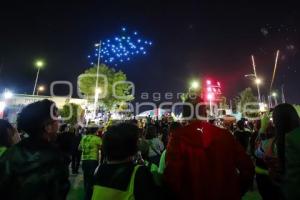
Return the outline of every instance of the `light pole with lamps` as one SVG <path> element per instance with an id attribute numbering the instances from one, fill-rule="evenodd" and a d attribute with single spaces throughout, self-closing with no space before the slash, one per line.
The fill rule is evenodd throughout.
<path id="1" fill-rule="evenodd" d="M 95 92 L 94 107 L 94 118 L 96 118 L 97 107 L 97 103 L 99 98 L 99 95 L 101 92 L 100 88 L 98 88 L 98 84 L 99 72 L 100 62 L 101 46 L 101 40 L 99 43 L 95 44 L 95 47 L 98 47 L 98 52 L 97 67 L 96 81 Z"/>
<path id="2" fill-rule="evenodd" d="M 259 103 L 261 102 L 261 98 L 260 89 L 259 85 L 262 84 L 262 80 L 259 78 L 254 74 L 249 74 L 245 75 L 246 78 L 250 78 L 255 81 L 255 83 L 257 87 L 258 99 Z"/>
<path id="3" fill-rule="evenodd" d="M 44 62 L 41 60 L 37 60 L 35 64 L 35 66 L 38 70 L 36 76 L 35 82 L 32 95 L 35 95 L 36 87 L 38 81 L 39 73 L 40 69 L 44 66 Z"/>

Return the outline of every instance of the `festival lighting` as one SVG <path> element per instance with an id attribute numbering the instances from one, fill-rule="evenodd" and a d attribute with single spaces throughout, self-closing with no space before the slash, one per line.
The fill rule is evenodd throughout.
<path id="1" fill-rule="evenodd" d="M 208 93 L 207 95 L 207 99 L 210 101 L 211 101 L 215 98 L 214 97 L 213 93 Z"/>
<path id="2" fill-rule="evenodd" d="M 147 50 L 152 46 L 152 41 L 147 40 L 142 38 L 137 31 L 132 32 L 128 31 L 124 26 L 118 35 L 101 41 L 101 44 L 96 45 L 93 53 L 87 56 L 89 60 L 91 65 L 94 65 L 100 53 L 101 64 L 102 63 L 118 66 L 118 64 L 127 62 L 136 57 L 136 56 L 145 55 L 147 54 Z"/>
<path id="3" fill-rule="evenodd" d="M 211 80 L 207 80 L 206 83 L 207 85 L 211 85 Z"/>
<path id="4" fill-rule="evenodd" d="M 45 90 L 45 87 L 43 86 L 39 86 L 38 89 L 38 91 L 42 91 L 41 92 Z"/>

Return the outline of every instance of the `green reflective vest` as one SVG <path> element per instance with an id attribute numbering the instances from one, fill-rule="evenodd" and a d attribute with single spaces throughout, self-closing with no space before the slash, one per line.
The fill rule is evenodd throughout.
<path id="1" fill-rule="evenodd" d="M 126 191 L 122 191 L 117 189 L 107 187 L 96 185 L 94 186 L 93 191 L 92 200 L 134 200 L 134 184 L 135 176 L 137 171 L 140 166 L 138 164 L 136 167 L 135 165 L 133 172 L 131 176 L 130 182 Z"/>
<path id="2" fill-rule="evenodd" d="M 7 149 L 6 147 L 2 147 L 1 145 L 0 150 L 0 158 L 2 155 Z"/>
<path id="3" fill-rule="evenodd" d="M 99 158 L 99 150 L 102 143 L 102 139 L 95 135 L 86 135 L 82 137 L 80 144 L 80 148 L 82 152 L 82 160 L 98 160 Z"/>

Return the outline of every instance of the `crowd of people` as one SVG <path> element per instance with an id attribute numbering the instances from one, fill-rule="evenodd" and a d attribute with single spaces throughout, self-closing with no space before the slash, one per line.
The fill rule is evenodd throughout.
<path id="1" fill-rule="evenodd" d="M 110 122 L 103 127 L 72 127 L 65 124 L 59 126 L 58 111 L 53 101 L 44 100 L 27 105 L 18 115 L 16 127 L 4 120 L 0 120 L 0 192 L 1 198 L 15 200 L 66 199 L 70 188 L 69 173 L 77 175 L 81 165 L 84 179 L 84 200 L 161 199 L 219 200 L 224 199 L 237 200 L 242 198 L 244 194 L 256 185 L 261 196 L 265 200 L 300 200 L 300 170 L 300 123 L 298 114 L 291 104 L 280 104 L 269 112 L 262 115 L 260 120 L 250 121 L 243 119 L 234 124 L 227 126 L 217 123 L 213 120 L 206 121 L 196 120 L 177 122 L 164 118 L 160 120 L 148 118 L 144 121 L 137 120 Z"/>

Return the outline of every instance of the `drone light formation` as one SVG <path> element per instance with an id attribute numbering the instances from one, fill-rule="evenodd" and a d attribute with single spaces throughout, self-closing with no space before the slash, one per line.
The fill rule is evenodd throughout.
<path id="1" fill-rule="evenodd" d="M 121 63 L 128 62 L 135 58 L 139 56 L 143 56 L 147 54 L 147 50 L 152 46 L 152 41 L 144 39 L 145 38 L 141 37 L 137 31 L 130 32 L 124 27 L 123 27 L 120 34 L 106 40 L 102 40 L 99 49 L 99 44 L 95 46 L 93 53 L 87 56 L 89 60 L 91 65 L 93 65 L 97 63 L 98 56 L 100 52 L 100 58 L 101 62 L 110 65 L 114 65 L 116 66 Z"/>

